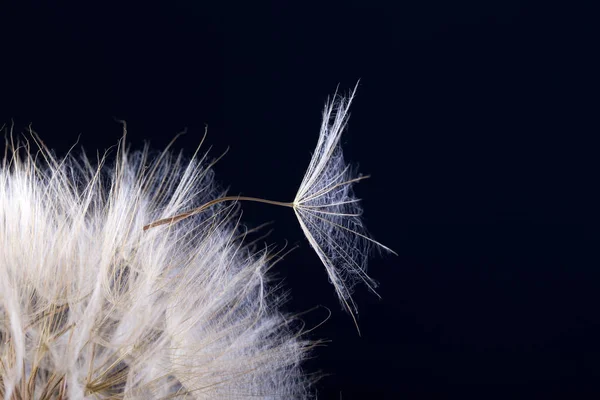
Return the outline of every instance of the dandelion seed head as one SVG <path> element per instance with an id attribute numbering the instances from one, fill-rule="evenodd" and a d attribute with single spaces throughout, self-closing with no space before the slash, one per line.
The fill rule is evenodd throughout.
<path id="1" fill-rule="evenodd" d="M 114 163 L 103 157 L 94 165 L 86 156 L 69 155 L 59 160 L 34 137 L 34 143 L 11 144 L 0 170 L 0 397 L 6 399 L 152 399 L 169 398 L 210 399 L 265 398 L 308 398 L 310 382 L 299 368 L 308 346 L 286 316 L 277 311 L 283 298 L 274 292 L 266 271 L 270 264 L 268 248 L 256 251 L 245 246 L 239 222 L 239 209 L 236 204 L 218 205 L 167 229 L 143 231 L 144 224 L 197 206 L 223 194 L 214 183 L 207 155 L 189 161 L 168 151 L 151 156 L 151 151 L 129 152 L 121 142 Z"/>

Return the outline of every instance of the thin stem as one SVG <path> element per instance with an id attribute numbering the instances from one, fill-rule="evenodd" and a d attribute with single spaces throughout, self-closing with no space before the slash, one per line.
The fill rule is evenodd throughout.
<path id="1" fill-rule="evenodd" d="M 216 204 L 227 201 L 251 201 L 287 207 L 294 207 L 293 203 L 287 202 L 282 202 L 252 197 L 242 196 L 225 196 L 220 198 L 212 200 L 197 208 L 187 212 L 176 215 L 172 217 L 161 219 L 153 222 L 143 227 L 144 231 L 157 226 L 174 223 L 199 213 Z"/>

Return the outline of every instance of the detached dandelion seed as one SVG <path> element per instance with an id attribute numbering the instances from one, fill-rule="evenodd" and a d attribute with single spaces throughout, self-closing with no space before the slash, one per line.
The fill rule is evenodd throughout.
<path id="1" fill-rule="evenodd" d="M 371 245 L 375 245 L 384 250 L 396 254 L 392 250 L 368 236 L 360 218 L 362 211 L 360 200 L 355 197 L 351 185 L 369 176 L 354 176 L 349 165 L 345 163 L 340 143 L 340 138 L 346 126 L 349 115 L 348 111 L 357 89 L 358 84 L 348 98 L 335 94 L 333 100 L 328 102 L 325 107 L 318 142 L 304 177 L 293 202 L 282 202 L 244 196 L 228 196 L 219 198 L 189 212 L 157 221 L 145 226 L 144 229 L 176 222 L 201 212 L 213 205 L 225 201 L 254 201 L 293 208 L 301 228 L 310 244 L 322 262 L 341 302 L 351 315 L 357 328 L 358 324 L 355 315 L 358 311 L 351 297 L 352 290 L 357 281 L 362 281 L 375 293 L 376 282 L 366 274 L 367 256 Z"/>

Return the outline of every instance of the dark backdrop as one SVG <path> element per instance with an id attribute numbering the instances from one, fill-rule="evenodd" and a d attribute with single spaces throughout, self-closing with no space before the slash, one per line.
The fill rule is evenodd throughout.
<path id="1" fill-rule="evenodd" d="M 331 374 L 318 384 L 321 399 L 456 398 L 470 393 L 480 398 L 584 398 L 600 394 L 596 384 L 600 376 L 599 241 L 597 210 L 598 133 L 597 48 L 592 10 L 520 1 L 426 1 L 254 2 L 219 2 L 182 1 L 131 3 L 80 2 L 74 5 L 3 3 L 0 9 L 0 122 L 13 123 L 17 132 L 31 124 L 49 146 L 63 153 L 77 140 L 89 151 L 107 149 L 121 137 L 120 118 L 128 122 L 129 142 L 138 147 L 147 139 L 159 150 L 186 126 L 188 133 L 174 145 L 191 155 L 208 124 L 208 141 L 216 155 L 231 146 L 229 154 L 216 166 L 217 178 L 234 193 L 287 201 L 293 197 L 316 140 L 324 101 L 338 87 L 345 93 L 361 79 L 344 143 L 347 158 L 373 177 L 356 187 L 364 202 L 366 223 L 374 237 L 396 250 L 400 256 L 375 257 L 371 264 L 370 274 L 380 282 L 381 301 L 361 287 L 356 292 L 362 336 L 358 336 L 349 316 L 342 311 L 317 257 L 308 247 L 290 210 L 254 204 L 244 204 L 245 221 L 250 225 L 275 220 L 272 243 L 288 241 L 302 245 L 275 268 L 292 295 L 287 309 L 296 313 L 320 305 L 332 310 L 331 318 L 310 337 L 330 339 L 328 346 L 317 349 L 305 368 Z M 307 324 L 315 325 L 328 315 L 324 307 L 306 315 Z"/>

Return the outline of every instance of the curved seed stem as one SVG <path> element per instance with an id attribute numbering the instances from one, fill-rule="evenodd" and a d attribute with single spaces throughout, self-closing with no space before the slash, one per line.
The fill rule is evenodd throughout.
<path id="1" fill-rule="evenodd" d="M 294 207 L 293 203 L 287 202 L 282 202 L 252 197 L 242 196 L 226 196 L 212 200 L 199 207 L 187 212 L 176 215 L 172 217 L 161 219 L 153 222 L 143 227 L 144 231 L 157 226 L 174 223 L 200 213 L 210 207 L 216 204 L 227 201 L 252 201 L 288 207 Z"/>

